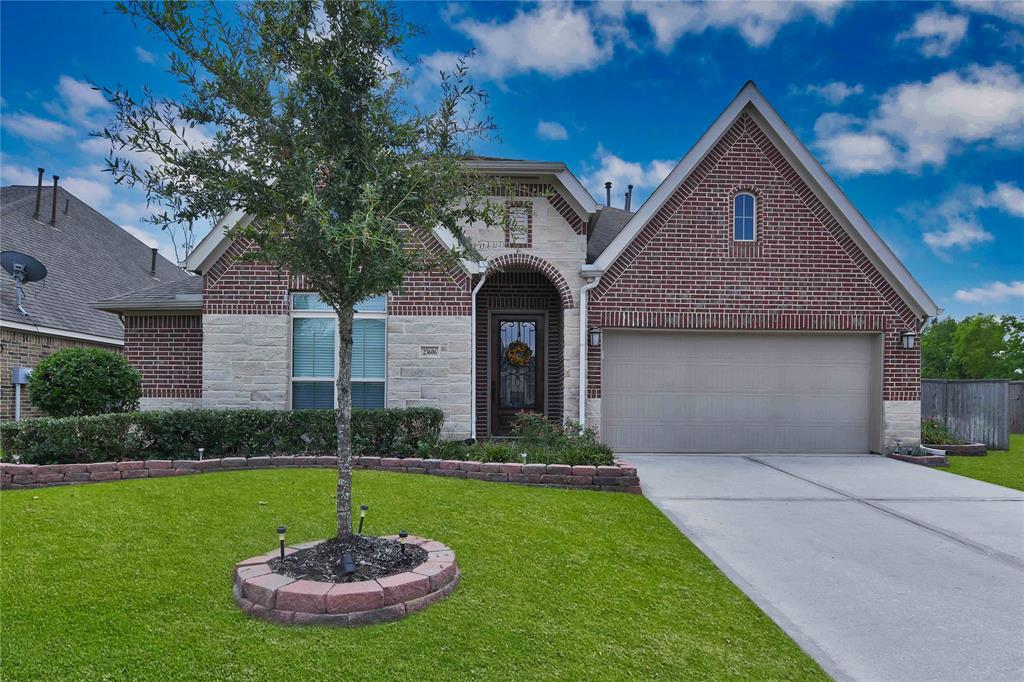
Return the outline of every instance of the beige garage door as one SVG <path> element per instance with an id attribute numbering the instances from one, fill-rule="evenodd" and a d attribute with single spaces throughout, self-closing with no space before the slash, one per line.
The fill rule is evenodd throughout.
<path id="1" fill-rule="evenodd" d="M 873 397 L 878 391 L 877 338 L 871 335 L 753 334 L 606 331 L 603 344 L 601 413 L 603 439 L 620 452 L 869 452 L 875 412 Z"/>

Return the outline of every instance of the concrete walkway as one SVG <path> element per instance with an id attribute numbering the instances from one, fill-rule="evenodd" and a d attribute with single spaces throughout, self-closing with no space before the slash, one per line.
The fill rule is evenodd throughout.
<path id="1" fill-rule="evenodd" d="M 644 493 L 754 601 L 835 678 L 871 681 L 1024 680 L 1024 493 L 978 481 L 872 455 L 630 455 L 625 458 L 637 464 Z"/>

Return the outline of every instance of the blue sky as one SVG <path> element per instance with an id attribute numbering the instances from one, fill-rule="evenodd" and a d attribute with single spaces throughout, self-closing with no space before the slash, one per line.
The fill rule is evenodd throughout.
<path id="1" fill-rule="evenodd" d="M 956 316 L 979 312 L 1024 314 L 1024 3 L 999 2 L 927 3 L 752 3 L 668 4 L 647 2 L 586 4 L 402 3 L 399 10 L 427 31 L 407 45 L 415 86 L 409 96 L 427 101 L 436 88 L 436 69 L 450 67 L 457 55 L 474 48 L 473 78 L 488 91 L 501 140 L 479 146 L 482 154 L 564 161 L 599 198 L 605 179 L 614 181 L 617 206 L 627 183 L 637 184 L 635 206 L 647 196 L 748 80 L 753 80 L 943 309 Z M 102 3 L 0 3 L 0 172 L 3 184 L 33 184 L 36 166 L 62 176 L 62 184 L 134 233 L 173 254 L 168 237 L 142 224 L 146 203 L 139 193 L 116 187 L 101 169 L 105 147 L 87 133 L 105 122 L 110 112 L 88 83 L 139 89 L 148 83 L 157 94 L 174 94 L 175 84 L 165 72 L 168 47 Z"/>

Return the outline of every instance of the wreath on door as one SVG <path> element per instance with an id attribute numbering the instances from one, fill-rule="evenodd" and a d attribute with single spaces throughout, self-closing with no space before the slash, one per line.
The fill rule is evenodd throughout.
<path id="1" fill-rule="evenodd" d="M 509 363 L 517 367 L 524 367 L 528 365 L 532 356 L 532 351 L 529 345 L 522 341 L 517 340 L 510 343 L 505 352 L 505 356 Z"/>

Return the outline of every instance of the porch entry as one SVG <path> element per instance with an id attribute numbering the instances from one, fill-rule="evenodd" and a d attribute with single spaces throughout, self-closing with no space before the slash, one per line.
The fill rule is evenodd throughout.
<path id="1" fill-rule="evenodd" d="M 477 438 L 510 436 L 516 414 L 524 412 L 540 413 L 559 422 L 563 415 L 564 348 L 562 302 L 558 291 L 543 273 L 530 271 L 512 270 L 492 273 L 477 296 L 476 359 Z"/>
<path id="2" fill-rule="evenodd" d="M 545 413 L 545 317 L 542 313 L 534 314 L 512 313 L 506 314 L 496 313 L 492 315 L 491 338 L 493 355 L 491 363 L 492 435 L 511 435 L 514 417 L 523 412 Z"/>

